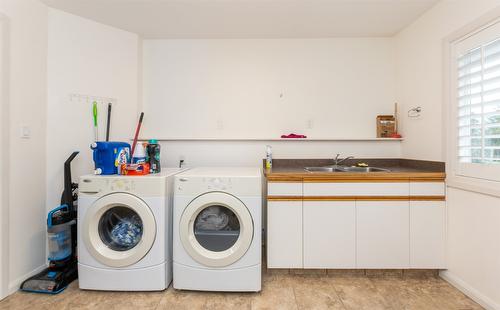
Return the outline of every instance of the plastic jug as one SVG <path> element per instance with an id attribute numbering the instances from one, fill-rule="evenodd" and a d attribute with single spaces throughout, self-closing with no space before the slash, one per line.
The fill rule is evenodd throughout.
<path id="1" fill-rule="evenodd" d="M 93 158 L 95 165 L 95 174 L 109 175 L 118 174 L 119 172 L 119 167 L 123 164 L 129 163 L 130 157 L 130 144 L 123 142 L 95 142 L 90 146 L 93 151 Z"/>

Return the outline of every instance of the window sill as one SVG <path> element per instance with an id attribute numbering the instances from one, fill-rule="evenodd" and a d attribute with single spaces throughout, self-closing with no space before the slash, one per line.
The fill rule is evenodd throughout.
<path id="1" fill-rule="evenodd" d="M 500 198 L 500 182 L 492 181 L 481 179 L 468 177 L 458 176 L 449 176 L 446 181 L 447 187 L 458 189 L 462 190 L 481 194 Z"/>

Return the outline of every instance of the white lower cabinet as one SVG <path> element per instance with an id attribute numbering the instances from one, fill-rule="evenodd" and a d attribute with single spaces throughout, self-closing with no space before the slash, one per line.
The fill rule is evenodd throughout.
<path id="1" fill-rule="evenodd" d="M 409 268 L 410 264 L 409 253 L 410 244 L 409 229 L 409 201 L 356 201 L 356 222 L 357 242 L 356 246 L 357 260 L 357 268 L 381 268 L 402 269 Z"/>
<path id="2" fill-rule="evenodd" d="M 356 267 L 356 214 L 355 201 L 303 201 L 303 250 L 304 268 L 329 268 L 336 269 Z"/>
<path id="3" fill-rule="evenodd" d="M 430 182 L 388 183 L 320 183 L 270 183 L 269 192 L 276 196 L 289 196 L 289 201 L 268 199 L 267 262 L 269 268 L 366 269 L 446 269 L 445 245 L 446 241 L 446 201 L 397 200 L 402 196 L 413 197 L 423 196 L 445 196 L 444 182 Z M 357 196 L 362 198 L 355 200 L 308 200 L 307 197 L 318 197 Z M 370 198 L 376 200 L 364 200 L 362 196 L 388 196 L 394 200 Z M 295 200 L 303 195 L 304 200 Z"/>
<path id="4" fill-rule="evenodd" d="M 446 241 L 446 205 L 445 201 L 410 201 L 410 267 L 422 269 L 441 269 L 446 268 L 445 243 Z"/>
<path id="5" fill-rule="evenodd" d="M 267 246 L 267 262 L 268 268 L 303 268 L 303 255 L 302 238 L 303 234 L 302 213 L 302 201 L 268 201 L 267 210 L 268 219 Z"/>

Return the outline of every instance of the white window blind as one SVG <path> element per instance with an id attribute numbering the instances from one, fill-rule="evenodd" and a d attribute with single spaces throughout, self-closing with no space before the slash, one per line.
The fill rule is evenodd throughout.
<path id="1" fill-rule="evenodd" d="M 457 95 L 458 107 L 457 111 L 458 123 L 458 162 L 463 163 L 490 164 L 500 165 L 500 32 L 497 39 L 487 41 L 458 55 L 457 64 Z"/>

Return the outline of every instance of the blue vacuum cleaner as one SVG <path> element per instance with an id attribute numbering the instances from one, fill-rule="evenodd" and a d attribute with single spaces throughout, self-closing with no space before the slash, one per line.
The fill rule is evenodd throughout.
<path id="1" fill-rule="evenodd" d="M 48 268 L 26 280 L 21 285 L 21 290 L 31 292 L 52 294 L 56 294 L 62 291 L 74 280 L 78 277 L 76 246 L 77 238 L 76 222 L 77 216 L 76 206 L 78 185 L 71 182 L 71 161 L 77 156 L 79 152 L 73 152 L 64 164 L 64 189 L 61 199 L 61 205 L 49 212 L 47 219 L 48 245 L 49 252 L 48 256 L 49 264 Z"/>

